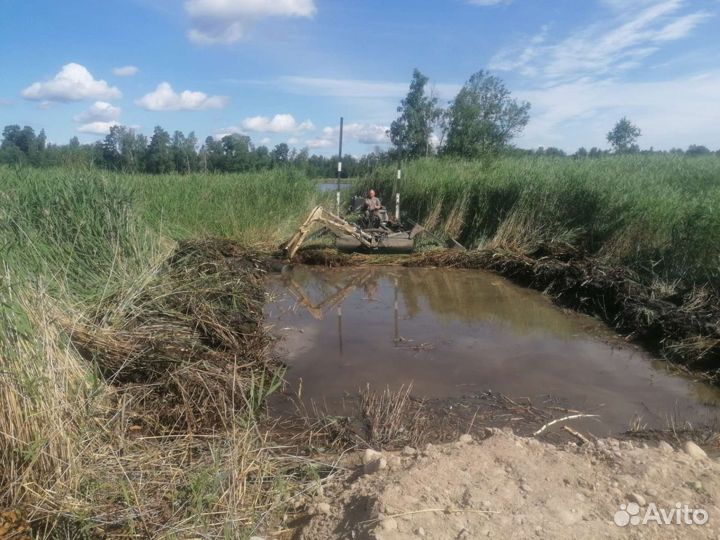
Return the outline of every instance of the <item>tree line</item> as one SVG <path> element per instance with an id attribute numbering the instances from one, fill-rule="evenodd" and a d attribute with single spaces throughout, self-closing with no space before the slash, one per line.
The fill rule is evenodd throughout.
<path id="1" fill-rule="evenodd" d="M 500 155 L 566 157 L 581 159 L 599 158 L 611 154 L 640 153 L 659 153 L 651 149 L 642 151 L 637 143 L 642 131 L 626 118 L 622 118 L 606 136 L 612 149 L 580 148 L 570 155 L 558 148 L 521 149 L 513 145 L 511 141 L 522 133 L 530 118 L 530 103 L 515 99 L 500 78 L 482 70 L 472 75 L 446 107 L 442 107 L 432 89 L 428 89 L 429 78 L 415 68 L 408 93 L 397 108 L 398 115 L 387 132 L 391 145 L 387 151 L 379 148 L 361 157 L 343 156 L 343 177 L 355 177 L 370 172 L 382 164 L 428 156 L 455 156 L 469 159 L 492 158 Z M 175 131 L 172 135 L 157 125 L 150 138 L 125 126 L 117 125 L 101 140 L 93 144 L 81 144 L 76 136 L 65 145 L 49 144 L 44 129 L 37 133 L 30 126 L 8 125 L 3 130 L 0 145 L 0 163 L 25 163 L 36 166 L 86 165 L 117 171 L 150 173 L 243 172 L 290 166 L 300 168 L 313 177 L 328 178 L 335 176 L 338 156 L 311 155 L 308 148 L 296 149 L 283 142 L 271 148 L 264 145 L 255 146 L 248 135 L 229 134 L 219 138 L 208 136 L 201 145 L 194 132 Z M 708 147 L 691 144 L 686 150 L 673 149 L 666 153 L 700 156 L 713 154 Z"/>
<path id="2" fill-rule="evenodd" d="M 81 144 L 76 136 L 65 145 L 49 144 L 43 129 L 37 135 L 31 126 L 8 125 L 4 128 L 0 145 L 0 163 L 13 164 L 27 164 L 35 166 L 94 166 L 110 170 L 134 173 L 141 172 L 145 173 L 246 172 L 291 166 L 303 169 L 311 176 L 323 178 L 335 177 L 338 156 L 310 155 L 308 148 L 298 150 L 285 143 L 280 143 L 271 149 L 263 145 L 255 146 L 248 135 L 230 134 L 218 139 L 208 136 L 201 145 L 193 131 L 186 135 L 181 131 L 176 131 L 171 135 L 160 126 L 155 128 L 150 138 L 125 126 L 113 126 L 103 140 L 90 144 Z M 352 177 L 372 169 L 392 158 L 388 153 L 376 147 L 375 151 L 358 158 L 350 155 L 343 156 L 343 177 Z"/>

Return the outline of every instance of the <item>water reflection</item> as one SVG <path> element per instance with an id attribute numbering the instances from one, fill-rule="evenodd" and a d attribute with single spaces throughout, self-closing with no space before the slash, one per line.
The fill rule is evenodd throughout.
<path id="1" fill-rule="evenodd" d="M 383 302 L 383 296 L 392 294 L 396 330 L 400 303 L 404 307 L 408 320 L 429 311 L 446 323 L 457 321 L 467 323 L 487 322 L 508 327 L 522 333 L 537 331 L 549 332 L 557 336 L 573 336 L 581 328 L 578 319 L 572 319 L 545 299 L 538 297 L 538 293 L 515 286 L 500 277 L 471 270 L 408 269 L 389 267 L 353 268 L 340 270 L 299 267 L 283 275 L 283 284 L 316 320 L 322 320 L 327 312 L 358 291 L 363 302 Z"/>
<path id="2" fill-rule="evenodd" d="M 518 287 L 497 276 L 477 271 L 389 268 L 322 269 L 298 266 L 271 283 L 278 299 L 267 307 L 268 320 L 275 323 L 275 332 L 283 337 L 278 347 L 290 366 L 289 381 L 302 384 L 304 397 L 329 402 L 368 383 L 375 388 L 413 383 L 416 395 L 431 397 L 450 397 L 489 390 L 539 400 L 552 396 L 570 407 L 601 414 L 603 429 L 623 430 L 634 416 L 640 416 L 649 426 L 664 427 L 668 416 L 679 416 L 695 420 L 716 415 L 717 389 L 664 373 L 645 355 L 623 344 L 600 323 L 589 318 L 564 312 L 539 293 Z"/>

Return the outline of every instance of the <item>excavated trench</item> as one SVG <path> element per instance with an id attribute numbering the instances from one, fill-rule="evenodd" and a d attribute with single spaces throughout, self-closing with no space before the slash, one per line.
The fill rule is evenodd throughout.
<path id="1" fill-rule="evenodd" d="M 597 416 L 579 420 L 574 426 L 597 437 L 623 432 L 631 428 L 662 429 L 688 422 L 693 425 L 715 425 L 720 409 L 720 389 L 669 370 L 667 364 L 622 339 L 599 320 L 555 306 L 545 294 L 515 285 L 503 277 L 480 270 L 368 266 L 362 267 L 326 268 L 297 265 L 269 278 L 266 285 L 272 300 L 265 305 L 265 316 L 278 340 L 274 349 L 288 365 L 286 377 L 292 391 L 306 407 L 333 415 L 345 415 L 348 400 L 366 387 L 379 393 L 388 387 L 393 391 L 411 385 L 414 398 L 460 403 L 469 398 L 493 394 L 509 396 L 513 402 Z"/>

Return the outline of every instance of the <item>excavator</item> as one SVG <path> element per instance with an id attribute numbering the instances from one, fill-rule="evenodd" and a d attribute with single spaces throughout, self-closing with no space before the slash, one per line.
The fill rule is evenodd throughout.
<path id="1" fill-rule="evenodd" d="M 399 193 L 396 197 L 395 217 L 389 216 L 386 208 L 382 207 L 376 214 L 362 213 L 364 197 L 352 197 L 350 209 L 351 213 L 360 214 L 360 218 L 355 222 L 351 222 L 321 206 L 315 207 L 304 222 L 287 242 L 281 246 L 290 260 L 294 257 L 298 250 L 309 236 L 324 230 L 335 237 L 335 245 L 338 250 L 345 252 L 398 253 L 413 253 L 416 236 L 425 230 L 417 224 L 409 232 L 401 225 L 399 215 Z"/>

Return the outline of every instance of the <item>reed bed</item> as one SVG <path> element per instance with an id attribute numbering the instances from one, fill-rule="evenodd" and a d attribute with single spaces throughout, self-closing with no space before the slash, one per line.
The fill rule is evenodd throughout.
<path id="1" fill-rule="evenodd" d="M 393 167 L 382 168 L 356 183 L 358 191 L 374 187 L 387 202 L 397 188 L 401 193 L 404 214 L 439 234 L 455 238 L 468 248 L 501 247 L 524 253 L 535 251 L 540 244 L 567 243 L 590 254 L 631 269 L 648 282 L 658 280 L 688 287 L 709 285 L 720 288 L 720 157 L 698 158 L 638 155 L 579 160 L 552 158 L 504 158 L 492 163 L 444 159 L 424 159 L 405 164 L 402 182 L 397 184 Z"/>

